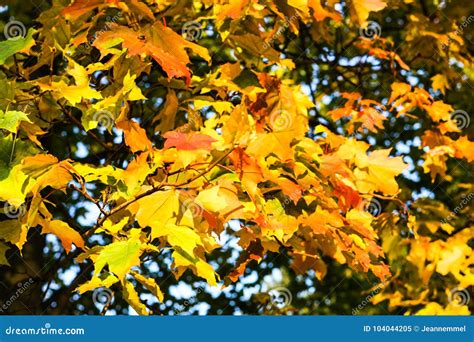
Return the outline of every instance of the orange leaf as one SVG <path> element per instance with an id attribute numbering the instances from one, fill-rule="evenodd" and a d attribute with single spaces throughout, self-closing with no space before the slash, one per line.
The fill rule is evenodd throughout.
<path id="1" fill-rule="evenodd" d="M 79 248 L 84 249 L 84 241 L 80 234 L 72 228 L 66 223 L 62 221 L 58 220 L 53 220 L 43 225 L 42 234 L 49 233 L 56 235 L 60 239 L 63 246 L 67 253 L 69 253 L 72 247 L 72 244 Z"/>
<path id="2" fill-rule="evenodd" d="M 108 53 L 110 41 L 120 39 L 124 48 L 128 49 L 128 55 L 149 55 L 163 68 L 169 79 L 176 77 L 185 77 L 187 85 L 190 81 L 191 74 L 187 67 L 190 62 L 186 49 L 189 49 L 203 58 L 207 61 L 211 61 L 207 49 L 186 40 L 178 34 L 169 28 L 164 26 L 158 21 L 152 26 L 147 28 L 142 32 L 137 32 L 127 27 L 123 27 L 115 24 L 110 25 L 111 29 L 103 33 L 93 44 L 104 53 Z"/>
<path id="3" fill-rule="evenodd" d="M 174 147 L 179 150 L 189 150 L 187 151 L 196 150 L 206 150 L 210 151 L 212 149 L 211 144 L 217 140 L 207 135 L 195 132 L 188 133 L 176 132 L 167 132 L 163 137 L 167 139 L 164 145 L 165 150 L 166 149 Z"/>
<path id="4" fill-rule="evenodd" d="M 146 134 L 146 131 L 136 122 L 132 120 L 125 120 L 127 121 L 122 121 L 116 124 L 117 128 L 124 130 L 125 139 L 125 143 L 129 146 L 132 152 L 134 153 L 138 151 L 145 151 L 153 149 L 151 143 Z"/>

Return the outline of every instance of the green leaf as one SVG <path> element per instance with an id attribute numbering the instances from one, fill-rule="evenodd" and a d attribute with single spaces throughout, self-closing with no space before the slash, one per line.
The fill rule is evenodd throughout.
<path id="1" fill-rule="evenodd" d="M 10 265 L 7 259 L 6 254 L 7 251 L 10 247 L 0 242 L 0 265 L 5 265 L 10 266 Z"/>
<path id="2" fill-rule="evenodd" d="M 244 69 L 237 77 L 233 79 L 233 82 L 239 86 L 240 88 L 244 88 L 252 86 L 258 87 L 262 87 L 259 81 L 257 76 L 253 72 L 248 69 Z"/>
<path id="3" fill-rule="evenodd" d="M 20 163 L 24 157 L 34 155 L 38 153 L 38 149 L 37 149 L 29 142 L 18 139 L 14 140 L 11 134 L 5 137 L 0 137 L 0 181 L 8 177 L 10 174 L 14 166 Z"/>
<path id="4" fill-rule="evenodd" d="M 139 258 L 141 253 L 140 249 L 141 245 L 140 240 L 133 238 L 125 241 L 118 241 L 104 247 L 97 258 L 95 268 L 95 273 L 97 274 L 104 268 L 106 264 L 109 266 L 109 270 L 115 274 L 120 280 L 124 280 L 126 274 L 130 269 L 130 268 L 139 264 L 140 262 Z"/>
<path id="5" fill-rule="evenodd" d="M 18 111 L 10 111 L 4 112 L 0 110 L 0 129 L 5 129 L 9 131 L 9 132 L 16 133 L 18 129 L 18 127 L 21 121 L 26 121 L 31 123 L 30 119 L 28 117 L 24 112 Z"/>
<path id="6" fill-rule="evenodd" d="M 6 59 L 10 57 L 16 53 L 26 50 L 30 48 L 35 44 L 35 40 L 32 37 L 36 30 L 30 28 L 28 31 L 27 36 L 23 38 L 12 38 L 8 40 L 0 42 L 0 65 L 3 65 L 5 63 Z"/>

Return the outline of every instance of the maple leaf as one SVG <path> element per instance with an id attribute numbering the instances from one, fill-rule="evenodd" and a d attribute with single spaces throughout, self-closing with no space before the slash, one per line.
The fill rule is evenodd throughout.
<path id="1" fill-rule="evenodd" d="M 137 201 L 138 209 L 136 213 L 136 218 L 141 227 L 151 226 L 155 223 L 163 225 L 169 220 L 170 220 L 179 212 L 180 206 L 178 194 L 172 190 L 167 190 L 163 191 L 158 191 Z M 155 233 L 152 230 L 152 238 L 156 237 Z"/>
<path id="2" fill-rule="evenodd" d="M 145 151 L 153 149 L 151 143 L 146 134 L 146 131 L 136 122 L 132 120 L 127 120 L 116 123 L 116 127 L 124 130 L 125 139 L 125 143 L 129 146 L 132 152 Z"/>
<path id="3" fill-rule="evenodd" d="M 395 83 L 392 83 L 391 88 L 392 92 L 389 101 L 389 103 L 391 103 L 396 99 L 410 92 L 411 91 L 411 87 L 409 84 L 397 82 L 393 82 Z"/>
<path id="4" fill-rule="evenodd" d="M 104 287 L 108 288 L 119 281 L 119 279 L 112 274 L 108 274 L 104 277 L 99 277 L 95 276 L 89 281 L 77 287 L 76 291 L 81 294 L 85 293 L 85 292 L 93 290 L 100 287 Z"/>
<path id="5" fill-rule="evenodd" d="M 98 313 L 89 295 L 68 298 L 72 285 L 80 295 L 100 288 L 118 299 L 103 306 L 101 313 L 175 314 L 182 300 L 173 287 L 198 284 L 199 310 L 215 311 L 227 298 L 230 311 L 248 314 L 303 314 L 309 312 L 312 300 L 327 297 L 326 289 L 339 288 L 330 294 L 332 302 L 355 302 L 375 291 L 368 313 L 445 314 L 471 314 L 467 303 L 457 303 L 453 289 L 467 290 L 474 286 L 472 264 L 473 215 L 469 209 L 474 191 L 469 172 L 474 160 L 468 84 L 473 77 L 473 54 L 465 35 L 455 31 L 466 4 L 452 1 L 435 26 L 426 16 L 426 6 L 413 6 L 412 1 L 352 0 L 343 3 L 319 0 L 261 1 L 202 1 L 76 0 L 54 1 L 50 7 L 31 11 L 28 6 L 6 6 L 5 40 L 0 42 L 0 266 L 0 282 L 9 286 L 25 278 L 25 269 L 41 273 L 41 280 L 54 286 L 36 286 L 8 307 L 7 313 L 26 314 L 44 306 L 47 314 Z M 268 302 L 269 295 L 239 296 L 247 290 L 249 273 L 256 284 L 265 283 L 263 271 L 283 273 L 282 284 L 298 299 L 283 308 Z M 323 310 L 340 315 L 345 306 L 333 305 Z M 217 288 L 222 276 L 225 286 L 235 283 L 231 292 Z M 11 301 L 9 291 L 0 291 L 0 301 Z M 188 299 L 189 312 L 196 312 L 198 303 Z M 316 286 L 319 291 L 308 294 L 304 286 Z M 50 239 L 35 235 L 36 231 L 56 238 Z M 270 260 L 283 251 L 287 257 Z M 367 283 L 377 278 L 381 283 L 373 286 Z M 340 277 L 352 280 L 333 284 Z M 214 286 L 210 296 L 204 285 Z M 56 251 L 65 249 L 66 258 Z"/>
<path id="6" fill-rule="evenodd" d="M 16 220 L 7 220 L 5 221 L 0 221 L 0 235 L 2 239 L 15 245 L 21 250 L 26 241 L 27 237 L 27 231 L 26 226 L 21 223 L 20 221 Z"/>
<path id="7" fill-rule="evenodd" d="M 68 85 L 65 81 L 53 82 L 49 85 L 41 84 L 41 87 L 46 90 L 51 90 L 58 93 L 63 97 L 67 99 L 72 105 L 79 103 L 83 98 L 88 99 L 102 99 L 102 95 L 96 90 L 90 87 L 89 76 L 86 69 L 82 66 L 76 62 L 69 58 L 70 67 L 69 65 L 69 74 L 73 77 L 75 81 L 75 85 Z"/>
<path id="8" fill-rule="evenodd" d="M 10 111 L 4 112 L 0 110 L 0 127 L 1 129 L 5 129 L 13 133 L 16 133 L 20 124 L 21 121 L 31 122 L 27 115 L 25 113 L 18 111 Z"/>
<path id="9" fill-rule="evenodd" d="M 138 294 L 135 288 L 131 282 L 125 281 L 123 289 L 123 296 L 125 300 L 138 314 L 143 315 L 148 315 L 149 313 L 146 306 L 141 302 Z"/>
<path id="10" fill-rule="evenodd" d="M 144 286 L 152 293 L 157 297 L 160 302 L 163 302 L 164 298 L 164 296 L 160 288 L 157 284 L 155 280 L 151 278 L 147 278 L 140 274 L 136 272 L 132 272 L 132 274 L 136 280 L 142 284 Z"/>
<path id="11" fill-rule="evenodd" d="M 164 134 L 165 141 L 164 148 L 168 148 L 175 147 L 179 150 L 191 151 L 196 150 L 212 150 L 212 143 L 217 141 L 211 137 L 207 135 L 195 132 L 188 133 L 176 132 L 168 132 Z"/>
<path id="12" fill-rule="evenodd" d="M 445 75 L 439 74 L 437 75 L 436 75 L 431 78 L 432 82 L 432 86 L 435 91 L 438 90 L 439 90 L 444 96 L 447 88 L 449 89 L 450 87 L 449 83 Z"/>
<path id="13" fill-rule="evenodd" d="M 132 267 L 140 264 L 141 247 L 141 243 L 137 238 L 132 238 L 127 240 L 114 242 L 102 248 L 95 261 L 95 274 L 98 274 L 107 264 L 110 271 L 114 273 L 120 280 L 124 280 L 127 273 L 130 269 Z"/>
<path id="14" fill-rule="evenodd" d="M 196 53 L 207 61 L 211 60 L 207 49 L 186 40 L 169 28 L 164 26 L 157 20 L 154 24 L 142 33 L 136 32 L 129 28 L 116 25 L 112 25 L 112 29 L 102 34 L 98 39 L 94 41 L 94 46 L 98 47 L 102 52 L 107 53 L 110 46 L 116 45 L 118 41 L 122 42 L 124 48 L 128 49 L 128 54 L 132 56 L 145 54 L 151 56 L 165 71 L 169 78 L 178 77 L 185 77 L 187 83 L 190 83 L 190 72 L 187 65 L 190 61 L 185 49 L 189 49 Z"/>
<path id="15" fill-rule="evenodd" d="M 325 19 L 326 18 L 330 18 L 336 21 L 340 21 L 341 17 L 339 13 L 333 12 L 322 6 L 321 1 L 322 0 L 309 0 L 308 3 L 308 8 L 312 8 L 314 17 L 317 21 L 321 21 Z"/>
<path id="16" fill-rule="evenodd" d="M 364 183 L 364 187 L 370 183 L 375 185 L 375 188 L 388 195 L 393 195 L 397 193 L 398 189 L 398 185 L 394 177 L 398 175 L 406 169 L 407 165 L 403 162 L 402 157 L 389 158 L 390 149 L 385 150 L 377 150 L 372 152 L 368 157 L 358 160 L 357 163 L 360 168 L 367 168 L 367 174 L 361 175 L 361 183 Z"/>
<path id="17" fill-rule="evenodd" d="M 0 65 L 3 65 L 8 58 L 19 52 L 28 52 L 31 47 L 36 43 L 32 36 L 37 31 L 30 28 L 27 33 L 25 37 L 13 37 L 13 39 L 9 39 L 0 42 Z M 7 32 L 7 28 L 5 28 L 5 32 Z"/>
<path id="18" fill-rule="evenodd" d="M 358 22 L 360 26 L 366 21 L 370 13 L 370 12 L 379 11 L 385 8 L 388 5 L 382 0 L 351 0 L 351 8 L 354 12 Z"/>
<path id="19" fill-rule="evenodd" d="M 72 228 L 66 223 L 62 221 L 58 220 L 54 220 L 48 222 L 43 225 L 42 232 L 43 234 L 48 233 L 54 234 L 60 239 L 63 246 L 67 254 L 70 252 L 73 244 L 79 248 L 84 249 L 85 245 L 84 246 L 84 241 L 80 234 Z"/>
<path id="20" fill-rule="evenodd" d="M 75 0 L 72 4 L 66 7 L 61 10 L 61 15 L 65 15 L 67 17 L 77 18 L 84 14 L 89 12 L 97 8 L 107 6 L 104 2 L 100 0 Z"/>
<path id="21" fill-rule="evenodd" d="M 450 113 L 453 112 L 453 108 L 449 105 L 441 101 L 435 101 L 429 106 L 425 107 L 427 111 L 431 118 L 435 121 L 449 121 L 450 119 Z"/>

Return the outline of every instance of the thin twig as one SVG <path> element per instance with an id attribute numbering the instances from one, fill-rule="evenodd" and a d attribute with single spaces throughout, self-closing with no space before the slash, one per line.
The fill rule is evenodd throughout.
<path id="1" fill-rule="evenodd" d="M 195 180 L 199 178 L 209 172 L 217 165 L 229 155 L 234 149 L 234 147 L 214 162 L 205 170 L 199 173 L 195 176 L 183 182 L 178 184 L 170 183 L 166 183 L 162 182 L 156 187 L 154 187 L 142 193 L 137 195 L 133 198 L 123 203 L 112 209 L 101 218 L 98 222 L 96 227 L 90 230 L 86 233 L 86 237 L 90 237 L 97 228 L 100 227 L 107 218 L 124 209 L 133 203 L 142 198 L 150 195 L 160 190 L 166 186 L 170 186 L 178 188 L 191 183 Z"/>
<path id="2" fill-rule="evenodd" d="M 71 120 L 91 137 L 95 140 L 103 147 L 108 150 L 112 150 L 111 146 L 108 145 L 103 141 L 95 134 L 91 131 L 90 130 L 86 130 L 85 128 L 80 121 L 76 118 L 58 101 L 57 100 L 58 105 L 62 108 L 62 110 Z"/>

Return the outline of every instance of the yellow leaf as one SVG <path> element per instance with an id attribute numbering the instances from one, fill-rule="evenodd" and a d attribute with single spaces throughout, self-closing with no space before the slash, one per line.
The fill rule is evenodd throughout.
<path id="1" fill-rule="evenodd" d="M 4 112 L 0 109 L 0 129 L 4 129 L 10 132 L 15 133 L 17 132 L 19 126 L 22 121 L 31 122 L 27 115 L 24 113 L 20 111 L 8 111 Z"/>
<path id="2" fill-rule="evenodd" d="M 474 142 L 470 141 L 468 137 L 466 136 L 462 136 L 453 143 L 452 144 L 456 151 L 454 155 L 458 158 L 465 158 L 467 161 L 472 162 L 474 161 Z"/>
<path id="3" fill-rule="evenodd" d="M 72 247 L 73 242 L 77 248 L 84 249 L 84 241 L 81 235 L 66 223 L 62 221 L 58 220 L 52 220 L 54 221 L 47 222 L 43 225 L 42 232 L 43 234 L 50 233 L 56 235 L 60 239 L 63 246 L 66 252 L 69 253 Z"/>
<path id="4" fill-rule="evenodd" d="M 382 0 L 352 0 L 351 3 L 352 4 L 351 9 L 355 12 L 355 16 L 359 24 L 360 25 L 364 24 L 369 16 L 370 12 L 376 12 L 383 9 L 388 5 Z"/>
<path id="5" fill-rule="evenodd" d="M 219 186 L 214 187 L 201 191 L 194 201 L 204 208 L 211 211 L 216 212 L 220 212 L 227 207 L 227 204 L 224 197 L 219 195 Z"/>
<path id="6" fill-rule="evenodd" d="M 174 267 L 180 268 L 181 267 L 188 267 L 193 265 L 195 261 L 194 259 L 189 257 L 186 255 L 182 254 L 182 251 L 175 250 L 172 254 L 173 260 L 174 261 L 173 263 Z"/>
<path id="7" fill-rule="evenodd" d="M 309 7 L 313 9 L 313 14 L 314 18 L 318 21 L 321 21 L 328 17 L 331 18 L 336 21 L 340 21 L 342 16 L 338 13 L 334 11 L 334 12 L 329 11 L 321 5 L 321 0 L 308 0 L 307 2 Z"/>
<path id="8" fill-rule="evenodd" d="M 451 105 L 446 104 L 442 101 L 436 101 L 431 104 L 432 105 L 425 106 L 425 108 L 432 119 L 437 122 L 442 121 L 449 121 L 451 118 L 450 113 L 452 113 L 453 109 Z"/>
<path id="9" fill-rule="evenodd" d="M 139 192 L 142 185 L 145 181 L 148 175 L 153 173 L 162 163 L 158 160 L 155 159 L 152 164 L 149 159 L 150 155 L 149 152 L 143 152 L 130 162 L 127 167 L 122 173 L 120 178 L 126 186 L 126 192 L 127 196 L 132 196 Z"/>
<path id="10" fill-rule="evenodd" d="M 303 223 L 311 228 L 315 234 L 325 234 L 334 227 L 338 228 L 343 226 L 343 222 L 341 217 L 339 213 L 326 211 L 319 206 L 318 205 L 313 213 L 303 220 Z"/>
<path id="11" fill-rule="evenodd" d="M 74 169 L 79 175 L 83 177 L 86 182 L 100 181 L 102 183 L 107 184 L 111 176 L 116 179 L 120 179 L 123 170 L 119 169 L 115 169 L 113 166 L 109 165 L 103 167 L 77 163 L 73 164 Z"/>
<path id="12" fill-rule="evenodd" d="M 139 282 L 152 293 L 157 297 L 160 302 L 164 302 L 164 296 L 160 288 L 156 282 L 155 279 L 145 277 L 142 275 L 136 272 L 132 272 L 132 274 L 137 281 Z"/>
<path id="13" fill-rule="evenodd" d="M 448 223 L 442 223 L 441 225 L 441 229 L 442 229 L 449 234 L 450 234 L 456 229 L 453 226 Z"/>
<path id="14" fill-rule="evenodd" d="M 198 244 L 202 244 L 199 235 L 191 228 L 186 226 L 178 225 L 172 222 L 168 222 L 164 225 L 157 222 L 152 225 L 152 238 L 166 236 L 167 239 L 170 245 L 176 248 L 176 246 L 193 258 L 194 254 L 194 249 Z"/>
<path id="15" fill-rule="evenodd" d="M 429 173 L 433 181 L 438 174 L 445 178 L 447 169 L 446 162 L 449 156 L 454 155 L 454 149 L 450 146 L 442 146 L 437 146 L 434 148 L 429 150 L 424 156 L 425 160 L 423 164 L 423 169 L 425 173 Z"/>
<path id="16" fill-rule="evenodd" d="M 142 93 L 139 87 L 136 85 L 135 80 L 137 76 L 135 75 L 131 76 L 129 70 L 123 80 L 123 82 L 124 86 L 122 90 L 123 94 L 128 94 L 128 100 L 132 101 L 145 100 L 146 100 L 146 98 Z"/>
<path id="17" fill-rule="evenodd" d="M 139 296 L 134 287 L 130 282 L 126 281 L 125 282 L 123 288 L 123 297 L 126 302 L 140 315 L 149 315 L 149 313 L 146 306 L 141 302 Z"/>
<path id="18" fill-rule="evenodd" d="M 111 274 L 109 274 L 103 279 L 94 275 L 91 280 L 79 286 L 76 290 L 80 294 L 82 294 L 88 291 L 90 291 L 100 287 L 105 287 L 109 288 L 114 284 L 119 281 L 118 278 Z"/>
<path id="19" fill-rule="evenodd" d="M 390 100 L 389 98 L 389 103 L 391 103 L 398 98 L 405 95 L 411 91 L 411 87 L 409 84 L 398 82 L 393 82 L 391 86 L 391 91 L 392 89 Z"/>
<path id="20" fill-rule="evenodd" d="M 28 175 L 37 178 L 42 174 L 50 167 L 58 163 L 58 159 L 52 155 L 48 154 L 40 154 L 33 156 L 24 158 L 22 161 L 22 171 Z"/>
<path id="21" fill-rule="evenodd" d="M 158 191 L 148 196 L 146 196 L 137 201 L 139 209 L 136 214 L 136 218 L 141 227 L 151 226 L 155 222 L 163 225 L 167 221 L 177 214 L 178 214 L 180 207 L 178 196 L 174 190 L 165 190 L 163 191 Z"/>
<path id="22" fill-rule="evenodd" d="M 34 195 L 37 195 L 39 191 L 48 186 L 52 187 L 52 188 L 65 190 L 66 185 L 72 180 L 72 173 L 75 173 L 75 171 L 69 163 L 68 161 L 62 161 L 56 164 L 55 164 L 50 167 L 46 167 L 46 171 L 44 172 L 35 179 L 35 183 L 30 186 L 28 190 L 33 192 Z"/>
<path id="23" fill-rule="evenodd" d="M 466 315 L 470 315 L 470 311 L 466 305 L 462 306 L 458 306 L 450 304 L 447 307 L 443 308 L 440 304 L 435 302 L 432 302 L 427 304 L 424 308 L 416 312 L 415 315 L 421 315 L 425 316 L 430 315 Z"/>
<path id="24" fill-rule="evenodd" d="M 447 88 L 449 89 L 450 88 L 449 83 L 445 75 L 441 74 L 437 74 L 431 78 L 432 83 L 432 87 L 434 91 L 440 90 L 440 92 L 444 95 Z"/>
<path id="25" fill-rule="evenodd" d="M 58 93 L 69 101 L 71 105 L 75 105 L 83 99 L 102 99 L 102 95 L 97 91 L 89 87 L 89 77 L 85 68 L 71 59 L 69 57 L 69 66 L 68 73 L 75 78 L 75 85 L 69 85 L 63 81 L 56 82 L 52 82 L 51 86 L 42 84 L 41 87 L 45 90 L 51 90 Z"/>
<path id="26" fill-rule="evenodd" d="M 7 220 L 0 222 L 0 238 L 15 245 L 21 250 L 23 246 L 26 241 L 27 235 L 28 230 L 26 225 L 22 224 L 17 220 Z"/>
<path id="27" fill-rule="evenodd" d="M 358 177 L 361 181 L 374 186 L 373 190 L 377 190 L 382 192 L 387 195 L 395 195 L 398 191 L 398 185 L 394 177 L 400 174 L 407 166 L 403 161 L 402 157 L 395 157 L 393 158 L 389 157 L 390 149 L 383 150 L 375 150 L 368 156 L 364 158 L 361 158 L 356 161 L 359 168 L 367 168 L 367 175 L 358 174 L 363 177 Z"/>
<path id="28" fill-rule="evenodd" d="M 128 223 L 129 219 L 128 217 L 123 217 L 119 222 L 114 224 L 110 219 L 107 219 L 102 225 L 102 229 L 107 232 L 112 234 L 116 234 L 125 227 L 126 224 Z"/>
<path id="29" fill-rule="evenodd" d="M 7 178 L 0 181 L 0 199 L 2 200 L 9 201 L 13 205 L 19 205 L 24 202 L 26 195 L 25 191 L 27 187 L 34 182 L 25 174 L 21 170 L 21 165 L 15 165 L 11 170 Z M 15 202 L 14 204 L 12 200 Z"/>
<path id="30" fill-rule="evenodd" d="M 351 226 L 352 229 L 356 231 L 363 236 L 372 240 L 376 238 L 376 234 L 372 228 L 371 223 L 373 218 L 371 214 L 365 211 L 361 211 L 356 209 L 350 209 L 346 214 L 346 219 Z"/>
<path id="31" fill-rule="evenodd" d="M 355 244 L 362 249 L 366 249 L 366 245 L 361 237 L 356 234 L 352 234 L 348 235 L 350 236 Z"/>
<path id="32" fill-rule="evenodd" d="M 439 260 L 436 267 L 436 271 L 442 275 L 447 275 L 449 272 L 456 273 L 456 271 L 465 259 L 466 257 L 466 253 L 470 253 L 471 251 L 470 247 L 466 245 L 459 243 L 459 244 L 448 246 L 442 250 L 439 256 Z"/>
<path id="33" fill-rule="evenodd" d="M 221 114 L 224 112 L 228 112 L 230 113 L 232 111 L 233 105 L 231 102 L 225 101 L 213 101 L 195 100 L 194 102 L 194 106 L 196 110 L 199 110 L 205 107 L 209 107 L 212 106 L 217 112 Z"/>
<path id="34" fill-rule="evenodd" d="M 197 271 L 197 275 L 203 278 L 207 281 L 209 285 L 214 286 L 218 285 L 217 284 L 216 279 L 216 274 L 214 270 L 211 265 L 204 261 L 200 260 L 195 265 Z"/>

